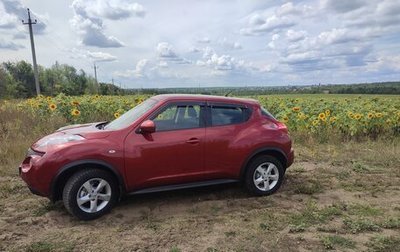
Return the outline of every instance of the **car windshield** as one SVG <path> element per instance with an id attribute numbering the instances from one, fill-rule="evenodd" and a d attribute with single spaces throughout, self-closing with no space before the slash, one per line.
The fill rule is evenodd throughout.
<path id="1" fill-rule="evenodd" d="M 104 127 L 104 129 L 109 130 L 117 130 L 125 128 L 129 126 L 150 109 L 157 103 L 157 100 L 151 98 L 146 100 L 142 103 L 136 106 L 116 119 L 112 121 Z"/>

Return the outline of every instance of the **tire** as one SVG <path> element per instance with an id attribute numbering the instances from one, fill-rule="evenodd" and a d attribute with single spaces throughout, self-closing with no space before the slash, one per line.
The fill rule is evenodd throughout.
<path id="1" fill-rule="evenodd" d="M 119 193 L 118 186 L 113 176 L 109 173 L 103 170 L 95 169 L 86 169 L 78 172 L 72 175 L 67 182 L 63 190 L 63 201 L 66 209 L 74 216 L 82 220 L 91 220 L 99 217 L 110 211 L 117 201 Z"/>
<path id="2" fill-rule="evenodd" d="M 246 189 L 250 194 L 258 196 L 270 195 L 277 191 L 280 187 L 282 183 L 285 171 L 282 165 L 279 160 L 272 156 L 266 155 L 262 155 L 254 158 L 249 164 L 246 170 L 245 176 L 244 180 Z"/>

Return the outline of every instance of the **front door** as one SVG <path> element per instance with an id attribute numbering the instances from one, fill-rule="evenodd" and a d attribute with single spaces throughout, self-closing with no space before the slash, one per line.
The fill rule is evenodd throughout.
<path id="1" fill-rule="evenodd" d="M 169 103 L 149 118 L 156 124 L 156 132 L 149 134 L 144 134 L 133 132 L 125 139 L 125 163 L 128 186 L 128 190 L 140 189 L 150 187 L 185 183 L 202 180 L 204 171 L 204 155 L 205 127 L 203 118 L 204 110 L 204 104 L 191 102 Z"/>

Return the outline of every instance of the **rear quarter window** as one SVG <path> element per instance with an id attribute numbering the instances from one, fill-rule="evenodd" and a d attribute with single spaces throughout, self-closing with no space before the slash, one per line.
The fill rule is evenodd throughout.
<path id="1" fill-rule="evenodd" d="M 250 118 L 251 112 L 251 110 L 247 108 L 239 106 L 218 105 L 215 105 L 211 106 L 211 122 L 212 126 L 218 126 L 236 124 L 242 123 L 246 121 Z"/>
<path id="2" fill-rule="evenodd" d="M 261 113 L 264 117 L 265 116 L 269 118 L 276 119 L 268 110 L 263 107 L 261 107 Z"/>

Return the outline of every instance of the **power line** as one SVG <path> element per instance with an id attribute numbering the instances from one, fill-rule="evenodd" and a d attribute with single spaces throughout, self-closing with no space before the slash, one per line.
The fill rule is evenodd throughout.
<path id="1" fill-rule="evenodd" d="M 32 25 L 34 24 L 38 24 L 36 18 L 33 22 L 31 19 L 30 12 L 29 8 L 27 9 L 28 15 L 28 22 L 24 22 L 24 20 L 22 20 L 22 24 L 30 26 L 29 27 L 30 38 L 32 55 L 33 60 L 34 74 L 36 90 L 37 95 L 40 95 L 40 87 L 39 83 L 38 70 L 37 66 L 35 49 L 33 33 Z"/>

